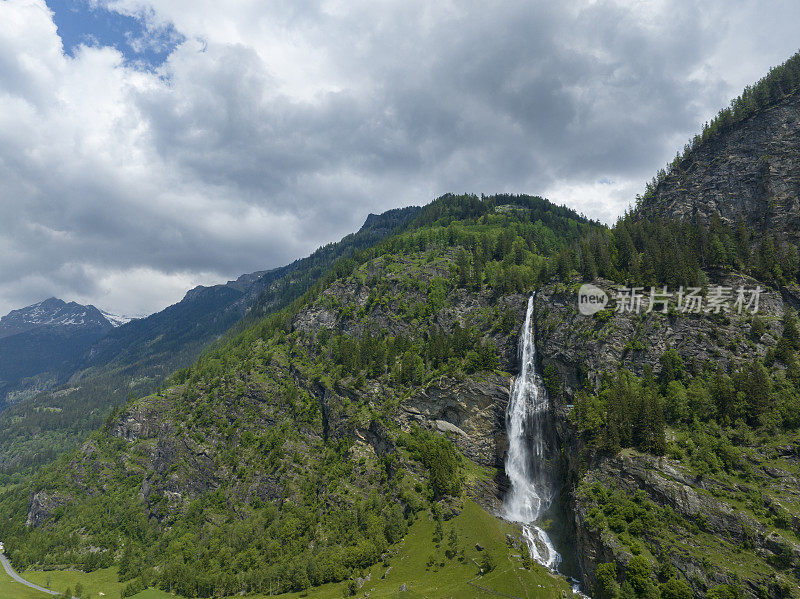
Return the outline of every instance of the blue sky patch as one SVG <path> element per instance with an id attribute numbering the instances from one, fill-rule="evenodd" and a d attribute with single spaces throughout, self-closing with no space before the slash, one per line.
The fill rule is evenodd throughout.
<path id="1" fill-rule="evenodd" d="M 46 0 L 48 7 L 54 12 L 54 20 L 66 51 L 71 57 L 81 44 L 93 46 L 112 46 L 119 50 L 129 63 L 138 63 L 148 68 L 153 68 L 162 64 L 169 54 L 184 38 L 172 26 L 156 29 L 149 27 L 144 18 L 132 17 L 91 4 L 88 0 Z"/>

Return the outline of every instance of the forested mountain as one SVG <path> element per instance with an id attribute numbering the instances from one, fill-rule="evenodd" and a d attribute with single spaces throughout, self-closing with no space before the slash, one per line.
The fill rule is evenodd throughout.
<path id="1" fill-rule="evenodd" d="M 225 284 L 189 290 L 182 301 L 156 314 L 113 328 L 97 309 L 92 309 L 105 326 L 79 336 L 49 336 L 55 358 L 64 355 L 59 369 L 36 385 L 30 382 L 26 399 L 0 413 L 0 472 L 16 472 L 49 461 L 77 444 L 88 433 L 101 425 L 112 408 L 133 397 L 153 392 L 169 374 L 192 363 L 209 344 L 217 340 L 252 310 L 254 314 L 283 307 L 306 291 L 337 259 L 349 256 L 372 245 L 406 224 L 419 210 L 413 207 L 391 210 L 380 215 L 370 215 L 359 231 L 319 249 L 308 257 L 281 268 L 244 275 Z M 0 339 L 1 365 L 12 373 L 18 368 L 41 372 L 42 363 L 52 359 L 26 337 L 23 347 L 32 349 L 27 353 L 14 345 L 16 337 Z M 54 391 L 35 394 L 30 392 L 54 387 Z"/>
<path id="2" fill-rule="evenodd" d="M 497 495 L 503 456 L 503 419 L 509 372 L 516 368 L 515 344 L 529 289 L 553 276 L 547 258 L 599 226 L 541 199 L 522 196 L 445 196 L 424 209 L 405 230 L 349 258 L 341 259 L 301 298 L 205 354 L 193 367 L 177 372 L 164 391 L 130 402 L 75 452 L 42 472 L 30 486 L 2 494 L 3 535 L 17 564 L 68 564 L 89 569 L 117 562 L 132 591 L 152 583 L 186 596 L 210 596 L 267 590 L 301 590 L 311 585 L 342 581 L 383 559 L 420 513 L 432 509 L 448 518 L 462 509 L 462 488 L 490 504 Z M 451 430 L 456 446 L 432 431 Z"/>
<path id="3" fill-rule="evenodd" d="M 796 212 L 795 162 L 799 134 L 795 57 L 738 99 L 649 189 L 636 208 L 609 229 L 537 197 L 445 195 L 346 252 L 324 247 L 303 269 L 284 275 L 261 294 L 250 315 L 190 366 L 179 370 L 156 392 L 121 405 L 78 447 L 26 480 L 9 477 L 0 492 L 0 532 L 15 565 L 91 570 L 115 566 L 127 597 L 153 586 L 186 597 L 220 597 L 244 593 L 367 594 L 388 577 L 395 591 L 430 596 L 570 596 L 568 586 L 531 563 L 543 543 L 512 528 L 489 550 L 464 536 L 477 523 L 496 532 L 497 520 L 474 508 L 476 502 L 497 515 L 510 483 L 503 467 L 510 442 L 505 419 L 511 377 L 520 372 L 519 338 L 535 340 L 535 373 L 540 374 L 546 435 L 537 438 L 536 468 L 558 473 L 553 507 L 539 523 L 566 559 L 562 571 L 576 574 L 594 598 L 797 598 L 800 582 L 800 327 L 796 228 L 783 224 Z M 609 301 L 586 313 L 577 303 L 583 285 Z M 423 587 L 432 576 L 450 581 L 453 572 L 464 579 L 444 587 Z M 401 569 L 410 552 L 428 558 L 414 571 Z M 753 174 L 765 159 L 769 165 L 756 182 Z"/>
<path id="4" fill-rule="evenodd" d="M 565 460 L 562 465 L 571 529 L 584 579 L 599 597 L 795 597 L 800 586 L 800 484 L 800 376 L 798 319 L 798 217 L 800 213 L 800 176 L 796 158 L 800 144 L 800 56 L 796 55 L 734 101 L 649 186 L 635 209 L 608 231 L 594 232 L 560 255 L 559 282 L 543 287 L 537 295 L 537 328 L 542 370 L 551 396 Z M 607 291 L 616 301 L 589 317 L 577 313 L 575 302 L 576 276 Z M 697 311 L 680 303 L 694 287 L 704 303 Z M 634 310 L 630 301 L 639 288 L 642 310 Z M 758 294 L 757 304 L 735 303 Z"/>

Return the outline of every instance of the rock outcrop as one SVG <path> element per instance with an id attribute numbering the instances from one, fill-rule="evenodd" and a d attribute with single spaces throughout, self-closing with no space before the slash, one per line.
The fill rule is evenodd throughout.
<path id="1" fill-rule="evenodd" d="M 779 103 L 749 118 L 732 129 L 707 140 L 681 160 L 657 186 L 653 195 L 645 199 L 638 213 L 645 218 L 656 216 L 699 220 L 707 223 L 716 215 L 729 224 L 744 222 L 760 233 L 775 234 L 796 244 L 800 241 L 800 119 L 800 93 L 795 93 Z"/>
<path id="2" fill-rule="evenodd" d="M 758 315 L 765 325 L 765 332 L 757 340 L 751 335 L 753 315 L 750 311 L 719 313 L 683 313 L 674 311 L 663 314 L 656 311 L 646 314 L 644 306 L 640 314 L 618 313 L 613 307 L 591 316 L 580 314 L 577 309 L 578 283 L 569 287 L 557 284 L 547 286 L 536 294 L 535 318 L 540 361 L 544 369 L 550 367 L 557 371 L 562 386 L 555 399 L 563 399 L 562 404 L 571 404 L 576 391 L 588 380 L 596 389 L 604 373 L 611 373 L 621 367 L 641 376 L 647 366 L 657 375 L 660 370 L 660 358 L 667 349 L 676 349 L 689 369 L 699 368 L 709 361 L 726 366 L 731 363 L 738 363 L 744 354 L 751 357 L 764 356 L 768 348 L 774 345 L 782 330 L 781 322 L 786 306 L 780 292 L 762 285 L 750 277 L 721 272 L 711 274 L 711 286 L 754 289 L 760 285 Z M 593 283 L 604 290 L 613 298 L 615 289 L 621 287 L 608 281 L 598 280 Z"/>
<path id="3" fill-rule="evenodd" d="M 442 379 L 435 384 L 421 390 L 403 403 L 400 418 L 406 427 L 413 421 L 449 435 L 466 456 L 477 463 L 493 467 L 502 467 L 507 445 L 505 431 L 505 411 L 509 396 L 509 379 L 497 373 L 482 373 L 464 380 Z"/>
<path id="4" fill-rule="evenodd" d="M 35 528 L 41 526 L 47 519 L 51 517 L 58 508 L 66 504 L 69 500 L 69 498 L 56 493 L 49 493 L 45 491 L 40 491 L 31 496 L 26 522 L 26 526 Z"/>

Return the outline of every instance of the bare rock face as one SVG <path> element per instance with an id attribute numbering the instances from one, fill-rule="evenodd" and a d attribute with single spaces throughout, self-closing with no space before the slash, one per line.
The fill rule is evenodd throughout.
<path id="1" fill-rule="evenodd" d="M 654 197 L 646 199 L 640 210 L 644 217 L 660 216 L 709 221 L 715 214 L 729 224 L 743 221 L 759 232 L 773 233 L 796 244 L 800 239 L 800 100 L 800 94 L 794 94 L 782 102 L 751 117 L 734 128 L 707 141 L 690 153 L 657 187 Z"/>
<path id="2" fill-rule="evenodd" d="M 401 421 L 407 424 L 414 422 L 449 435 L 467 457 L 476 462 L 490 467 L 502 467 L 507 444 L 505 433 L 505 411 L 509 396 L 509 380 L 498 373 L 481 373 L 475 376 L 461 380 L 445 378 L 413 395 L 402 406 Z"/>
<path id="3" fill-rule="evenodd" d="M 157 438 L 162 424 L 159 418 L 160 412 L 159 408 L 151 404 L 139 404 L 132 407 L 123 414 L 114 424 L 111 432 L 113 436 L 121 438 L 129 442 L 133 442 L 139 439 L 148 439 Z"/>
<path id="4" fill-rule="evenodd" d="M 30 501 L 28 513 L 26 522 L 26 526 L 35 528 L 40 526 L 60 507 L 66 504 L 69 499 L 57 494 L 50 494 L 44 491 L 39 491 L 33 495 Z"/>
<path id="5" fill-rule="evenodd" d="M 562 384 L 558 397 L 553 398 L 558 405 L 570 404 L 584 381 L 589 381 L 596 389 L 604 374 L 625 368 L 640 376 L 648 366 L 656 374 L 660 373 L 660 358 L 668 348 L 676 350 L 688 368 L 699 367 L 708 361 L 723 365 L 739 362 L 743 355 L 762 356 L 781 334 L 785 304 L 779 291 L 762 286 L 758 314 L 766 326 L 765 334 L 757 340 L 751 337 L 752 314 L 746 311 L 723 314 L 703 313 L 698 314 L 670 313 L 631 314 L 627 313 L 603 312 L 590 316 L 580 314 L 577 309 L 577 286 L 549 285 L 536 294 L 535 315 L 539 356 L 543 367 L 555 369 Z M 749 277 L 724 273 L 712 273 L 711 284 L 734 288 L 754 289 L 760 283 Z M 613 296 L 614 284 L 598 279 L 595 284 Z"/>

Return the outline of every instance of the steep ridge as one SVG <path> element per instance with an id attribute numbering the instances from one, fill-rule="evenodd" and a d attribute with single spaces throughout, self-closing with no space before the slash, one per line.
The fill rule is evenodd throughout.
<path id="1" fill-rule="evenodd" d="M 658 216 L 710 223 L 716 218 L 729 225 L 745 224 L 761 237 L 765 235 L 796 245 L 800 240 L 800 162 L 796 159 L 800 152 L 800 54 L 797 54 L 739 97 L 713 121 L 673 163 L 655 179 L 641 200 L 636 213 L 647 218 Z"/>
<path id="2" fill-rule="evenodd" d="M 653 194 L 642 203 L 640 213 L 649 217 L 655 215 L 710 222 L 715 216 L 729 224 L 746 223 L 760 235 L 769 234 L 796 244 L 800 241 L 800 164 L 797 159 L 800 149 L 800 93 L 796 92 L 779 103 L 749 118 L 737 127 L 706 142 L 683 158 L 657 186 Z"/>
<path id="3" fill-rule="evenodd" d="M 225 284 L 191 289 L 182 301 L 158 313 L 114 328 L 107 326 L 102 335 L 86 336 L 84 345 L 65 348 L 70 358 L 57 374 L 30 388 L 31 391 L 56 387 L 55 391 L 38 394 L 0 413 L 0 434 L 5 442 L 0 445 L 0 471 L 12 472 L 49 461 L 62 452 L 72 448 L 90 431 L 100 426 L 113 407 L 122 404 L 130 397 L 149 393 L 155 390 L 169 374 L 192 363 L 209 344 L 216 341 L 232 327 L 246 317 L 252 322 L 267 311 L 281 308 L 304 293 L 337 260 L 369 247 L 407 224 L 418 212 L 418 208 L 410 207 L 370 216 L 358 232 L 319 249 L 310 256 L 278 269 L 247 274 Z M 10 363 L 16 365 L 20 361 L 9 356 Z"/>

